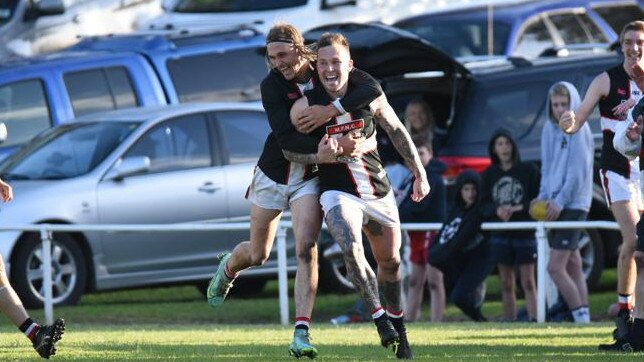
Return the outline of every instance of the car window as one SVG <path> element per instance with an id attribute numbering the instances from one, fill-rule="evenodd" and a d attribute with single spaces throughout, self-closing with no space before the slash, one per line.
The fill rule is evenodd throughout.
<path id="1" fill-rule="evenodd" d="M 564 13 L 560 14 L 553 14 L 549 15 L 549 18 L 560 34 L 565 44 L 579 44 L 595 42 L 607 42 L 605 37 L 597 26 L 588 18 L 586 14 L 581 14 Z"/>
<path id="2" fill-rule="evenodd" d="M 138 102 L 129 75 L 124 67 L 111 67 L 109 68 L 104 68 L 65 73 L 63 77 L 71 101 L 75 116 L 98 112 L 99 111 L 138 106 Z"/>
<path id="3" fill-rule="evenodd" d="M 514 53 L 526 57 L 537 57 L 546 49 L 554 47 L 555 45 L 550 33 L 541 18 L 536 17 L 528 23 L 519 37 Z"/>
<path id="4" fill-rule="evenodd" d="M 235 164 L 251 162 L 255 162 L 259 157 L 262 151 L 266 139 L 271 130 L 265 113 L 256 111 L 221 111 L 214 114 L 220 127 L 223 141 L 227 148 L 229 156 L 229 164 Z"/>
<path id="5" fill-rule="evenodd" d="M 222 12 L 238 12 L 255 11 L 272 10 L 306 5 L 307 0 L 274 0 L 268 1 L 246 0 L 222 0 L 214 1 L 192 0 L 180 0 L 173 11 L 178 12 L 196 13 L 209 12 L 217 13 Z"/>
<path id="6" fill-rule="evenodd" d="M 1 146 L 10 146 L 24 143 L 28 141 L 35 135 L 51 126 L 51 118 L 45 93 L 44 85 L 41 80 L 32 79 L 13 83 L 0 87 L 0 122 L 4 122 L 8 131 L 8 138 Z"/>
<path id="7" fill-rule="evenodd" d="M 448 16 L 444 17 L 432 17 L 412 19 L 394 25 L 413 33 L 427 40 L 440 49 L 454 57 L 458 57 L 488 54 L 488 25 L 486 19 L 460 19 L 455 16 Z M 500 22 L 495 22 L 493 29 L 493 55 L 504 55 L 510 30 L 510 26 L 506 23 Z"/>
<path id="8" fill-rule="evenodd" d="M 139 124 L 135 122 L 130 123 L 120 122 L 102 122 L 98 123 L 76 123 L 55 129 L 26 154 L 22 154 L 10 159 L 12 165 L 3 171 L 7 173 L 6 177 L 10 179 L 64 179 L 79 176 L 90 172 L 110 154 Z"/>
<path id="9" fill-rule="evenodd" d="M 259 90 L 259 85 L 267 73 L 266 63 L 258 48 L 246 48 L 220 53 L 211 53 L 172 59 L 167 62 L 167 66 L 178 94 L 180 102 L 202 102 L 259 100 L 261 96 Z"/>
<path id="10" fill-rule="evenodd" d="M 509 131 L 517 138 L 526 133 L 535 122 L 545 104 L 544 95 L 550 85 L 546 82 L 524 82 L 519 85 L 500 85 L 493 87 L 473 87 L 465 98 L 477 100 L 457 111 L 456 118 L 449 132 L 448 144 L 455 136 L 459 143 L 470 143 L 487 142 L 495 131 L 499 128 L 504 128 Z"/>
<path id="11" fill-rule="evenodd" d="M 212 158 L 210 149 L 209 134 L 205 114 L 193 114 L 191 115 L 183 116 L 166 121 L 154 127 L 141 137 L 128 151 L 124 157 L 145 156 L 149 157 L 151 162 L 150 173 L 189 169 L 212 166 Z"/>
<path id="12" fill-rule="evenodd" d="M 620 34 L 623 27 L 630 22 L 644 19 L 644 11 L 637 5 L 622 5 L 616 4 L 612 6 L 597 6 L 593 9 L 609 24 L 616 34 Z"/>
<path id="13" fill-rule="evenodd" d="M 589 36 L 591 42 L 598 43 L 608 43 L 609 41 L 606 34 L 602 31 L 596 23 L 586 14 L 578 14 L 577 18 L 581 22 L 582 26 L 586 29 Z"/>

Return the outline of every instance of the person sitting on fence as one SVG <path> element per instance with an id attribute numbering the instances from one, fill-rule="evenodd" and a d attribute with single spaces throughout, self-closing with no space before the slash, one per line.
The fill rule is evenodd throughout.
<path id="1" fill-rule="evenodd" d="M 567 82 L 559 82 L 552 86 L 548 93 L 546 104 L 546 120 L 543 127 L 541 142 L 541 179 L 539 195 L 532 201 L 530 210 L 534 219 L 542 219 L 532 212 L 538 201 L 546 202 L 545 221 L 585 221 L 592 201 L 592 181 L 594 144 L 589 124 L 584 124 L 576 134 L 567 134 L 558 127 L 558 120 L 564 112 L 577 107 L 580 102 L 580 97 L 575 87 Z M 583 274 L 581 256 L 579 250 L 580 229 L 561 230 L 550 230 L 549 239 L 551 249 L 548 270 L 551 277 L 569 308 L 575 323 L 589 323 L 588 292 L 585 278 Z"/>
<path id="2" fill-rule="evenodd" d="M 530 201 L 537 196 L 539 189 L 539 171 L 533 164 L 521 162 L 518 149 L 514 140 L 509 132 L 504 130 L 498 130 L 491 138 L 488 148 L 492 163 L 482 174 L 483 185 L 482 190 L 482 213 L 485 221 L 524 221 L 531 220 L 528 212 Z M 515 271 L 518 266 L 522 288 L 525 296 L 525 302 L 528 320 L 536 320 L 536 292 L 534 268 L 537 254 L 534 230 L 529 229 L 516 231 L 498 230 L 492 230 L 490 240 L 493 258 L 498 265 L 502 288 L 502 295 L 505 319 L 511 321 L 516 320 Z"/>
<path id="3" fill-rule="evenodd" d="M 458 175 L 455 185 L 455 199 L 441 230 L 429 249 L 428 258 L 429 262 L 444 273 L 446 279 L 450 280 L 453 286 L 450 296 L 455 305 L 474 321 L 487 321 L 480 310 L 484 299 L 484 286 L 485 280 L 494 267 L 494 262 L 491 258 L 490 245 L 481 232 L 480 194 L 481 184 L 479 175 L 471 170 L 467 170 Z"/>

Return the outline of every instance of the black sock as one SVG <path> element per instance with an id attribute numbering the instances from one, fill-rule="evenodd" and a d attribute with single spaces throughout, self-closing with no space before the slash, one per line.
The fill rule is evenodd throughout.
<path id="1" fill-rule="evenodd" d="M 308 326 L 304 324 L 299 324 L 295 326 L 295 329 L 300 329 L 309 330 L 309 326 Z"/>
<path id="2" fill-rule="evenodd" d="M 36 323 L 30 318 L 28 317 L 19 327 L 19 328 L 30 340 L 34 340 L 33 339 L 40 326 Z"/>
<path id="3" fill-rule="evenodd" d="M 388 317 L 384 312 L 383 315 L 380 316 L 374 319 L 374 322 L 377 326 L 380 323 L 384 323 L 388 318 Z"/>
<path id="4" fill-rule="evenodd" d="M 405 328 L 403 319 L 402 317 L 398 318 L 391 317 L 389 317 L 396 331 L 400 333 L 401 332 L 405 332 Z"/>

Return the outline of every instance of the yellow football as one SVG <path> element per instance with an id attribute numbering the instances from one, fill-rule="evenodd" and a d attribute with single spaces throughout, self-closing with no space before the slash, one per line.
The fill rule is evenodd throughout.
<path id="1" fill-rule="evenodd" d="M 540 221 L 544 221 L 546 218 L 547 206 L 547 202 L 542 200 L 540 200 L 533 203 L 530 209 L 530 215 L 536 220 Z"/>

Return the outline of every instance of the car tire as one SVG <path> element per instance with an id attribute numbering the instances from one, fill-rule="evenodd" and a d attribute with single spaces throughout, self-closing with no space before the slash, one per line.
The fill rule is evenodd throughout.
<path id="1" fill-rule="evenodd" d="M 582 261 L 582 268 L 589 290 L 593 290 L 599 283 L 604 267 L 605 256 L 604 251 L 604 244 L 599 232 L 595 229 L 586 229 L 582 231 L 579 247 Z"/>
<path id="2" fill-rule="evenodd" d="M 84 255 L 77 241 L 72 235 L 63 233 L 54 233 L 52 243 L 52 280 L 53 304 L 58 305 L 73 305 L 78 302 L 85 289 L 87 281 L 87 267 Z M 28 234 L 23 240 L 12 258 L 11 273 L 11 283 L 26 308 L 40 308 L 44 305 L 43 272 L 41 256 L 42 252 L 42 244 L 38 234 Z"/>

